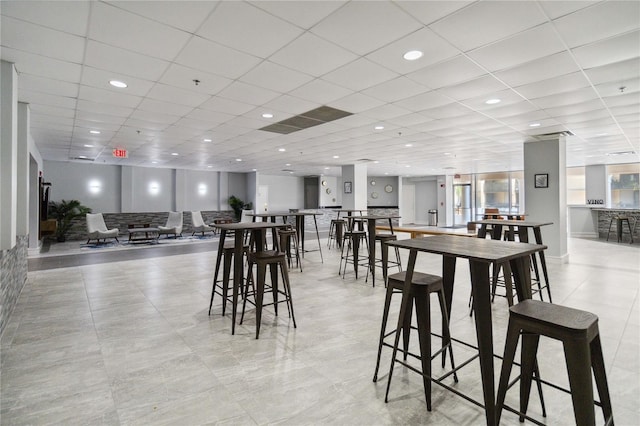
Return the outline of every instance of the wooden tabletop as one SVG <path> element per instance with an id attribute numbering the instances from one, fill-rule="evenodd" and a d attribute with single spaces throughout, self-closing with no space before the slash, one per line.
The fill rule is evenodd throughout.
<path id="1" fill-rule="evenodd" d="M 419 251 L 452 256 L 473 260 L 487 262 L 504 262 L 540 251 L 544 250 L 548 247 L 543 245 L 506 241 L 482 239 L 478 238 L 461 238 L 451 235 L 440 235 L 431 237 L 406 240 L 391 241 L 386 244 L 393 246 L 410 249 L 415 249 Z"/>
<path id="2" fill-rule="evenodd" d="M 314 216 L 321 215 L 324 213 L 310 212 L 286 212 L 282 211 L 284 212 L 274 212 L 252 213 L 246 215 L 248 216 L 263 217 L 286 216 L 308 216 L 312 215 Z"/>
<path id="3" fill-rule="evenodd" d="M 553 222 L 535 222 L 523 220 L 512 220 L 490 219 L 481 220 L 471 221 L 470 223 L 476 224 L 493 225 L 513 226 L 528 227 L 539 227 L 553 224 Z"/>
<path id="4" fill-rule="evenodd" d="M 287 226 L 284 224 L 269 222 L 237 222 L 239 223 L 216 224 L 212 225 L 217 228 L 225 230 L 248 230 L 265 228 L 269 228 Z"/>
<path id="5" fill-rule="evenodd" d="M 375 220 L 392 219 L 398 219 L 402 217 L 398 215 L 364 215 L 362 216 L 357 216 L 354 218 L 359 219 Z"/>

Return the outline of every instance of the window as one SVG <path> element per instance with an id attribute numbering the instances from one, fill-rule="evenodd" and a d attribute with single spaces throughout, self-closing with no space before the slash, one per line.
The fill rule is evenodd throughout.
<path id="1" fill-rule="evenodd" d="M 566 169 L 567 205 L 582 205 L 586 204 L 586 192 L 585 167 L 572 167 Z"/>
<path id="2" fill-rule="evenodd" d="M 613 208 L 640 208 L 640 164 L 636 163 L 632 164 L 627 164 L 611 165 L 607 166 L 607 170 L 609 190 L 609 205 Z"/>

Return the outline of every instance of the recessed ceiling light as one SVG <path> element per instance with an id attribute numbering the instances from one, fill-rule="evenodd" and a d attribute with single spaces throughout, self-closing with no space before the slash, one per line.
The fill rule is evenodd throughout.
<path id="1" fill-rule="evenodd" d="M 89 133 L 92 134 L 100 134 L 101 132 L 97 130 L 90 130 Z"/>
<path id="2" fill-rule="evenodd" d="M 285 166 L 291 166 L 291 163 L 286 163 Z"/>
<path id="3" fill-rule="evenodd" d="M 489 99 L 486 101 L 485 102 L 486 104 L 491 105 L 496 104 L 501 102 L 501 100 L 496 98 L 492 98 L 494 99 Z"/>
<path id="4" fill-rule="evenodd" d="M 84 144 L 84 147 L 91 148 L 95 146 L 91 144 Z"/>
<path id="5" fill-rule="evenodd" d="M 264 118 L 273 118 L 273 114 L 271 113 L 263 113 L 262 116 Z"/>
<path id="6" fill-rule="evenodd" d="M 380 125 L 376 126 L 375 125 L 374 130 L 383 130 L 384 128 L 384 126 Z"/>
<path id="7" fill-rule="evenodd" d="M 289 174 L 293 174 L 293 171 L 290 171 Z"/>
<path id="8" fill-rule="evenodd" d="M 333 158 L 336 159 L 340 158 L 338 155 L 334 155 Z"/>
<path id="9" fill-rule="evenodd" d="M 388 172 L 383 173 L 386 175 L 387 175 L 390 173 Z"/>
<path id="10" fill-rule="evenodd" d="M 150 163 L 154 164 L 157 164 L 157 161 L 153 161 Z"/>
<path id="11" fill-rule="evenodd" d="M 280 152 L 284 152 L 287 150 L 284 148 L 279 148 L 278 151 Z"/>
<path id="12" fill-rule="evenodd" d="M 411 147 L 414 145 L 410 143 L 408 143 L 404 145 L 406 146 L 404 147 Z"/>
<path id="13" fill-rule="evenodd" d="M 328 170 L 331 168 L 329 167 L 325 167 L 324 170 Z"/>
<path id="14" fill-rule="evenodd" d="M 258 170 L 254 168 L 254 169 L 251 170 L 255 172 Z"/>
<path id="15" fill-rule="evenodd" d="M 175 152 L 171 153 L 172 156 L 178 156 L 179 154 Z"/>
<path id="16" fill-rule="evenodd" d="M 83 155 L 79 155 L 78 158 L 82 159 L 86 159 L 87 157 Z"/>
<path id="17" fill-rule="evenodd" d="M 202 140 L 204 141 L 202 142 L 212 142 L 212 139 L 206 138 Z"/>
<path id="18" fill-rule="evenodd" d="M 532 123 L 528 125 L 531 127 L 538 127 L 542 124 L 538 123 Z"/>
<path id="19" fill-rule="evenodd" d="M 408 165 L 405 165 L 406 168 L 410 168 L 412 166 Z"/>
<path id="20" fill-rule="evenodd" d="M 210 168 L 214 167 L 211 165 L 206 166 L 209 168 Z"/>
<path id="21" fill-rule="evenodd" d="M 609 134 L 605 132 L 601 133 L 599 133 L 595 135 L 599 137 L 603 136 L 607 136 Z"/>
<path id="22" fill-rule="evenodd" d="M 234 161 L 240 162 L 243 160 L 239 158 L 235 158 L 237 159 Z"/>
<path id="23" fill-rule="evenodd" d="M 379 164 L 379 161 L 375 160 L 377 161 L 374 161 L 374 164 Z"/>
<path id="24" fill-rule="evenodd" d="M 451 155 L 451 153 L 447 152 L 445 152 L 444 155 Z"/>
<path id="25" fill-rule="evenodd" d="M 423 52 L 418 50 L 412 50 L 407 52 L 403 55 L 403 59 L 411 61 L 416 60 L 422 57 L 423 56 Z"/>
<path id="26" fill-rule="evenodd" d="M 117 80 L 110 80 L 109 83 L 111 85 L 118 88 L 125 88 L 129 86 L 124 82 Z"/>

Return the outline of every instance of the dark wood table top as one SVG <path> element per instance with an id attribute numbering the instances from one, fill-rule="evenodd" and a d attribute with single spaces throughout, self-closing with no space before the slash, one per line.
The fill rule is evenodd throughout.
<path id="1" fill-rule="evenodd" d="M 287 216 L 312 216 L 310 215 L 316 216 L 321 215 L 324 213 L 310 212 L 286 212 L 271 212 L 255 213 L 247 214 L 247 216 L 262 217 Z"/>
<path id="2" fill-rule="evenodd" d="M 398 219 L 402 217 L 398 215 L 364 215 L 362 216 L 357 216 L 354 218 L 358 219 L 375 220 L 394 219 Z"/>
<path id="3" fill-rule="evenodd" d="M 214 224 L 215 227 L 224 230 L 248 230 L 257 229 L 279 227 L 286 226 L 288 225 L 270 222 L 237 222 L 239 223 L 218 224 Z"/>
<path id="4" fill-rule="evenodd" d="M 514 226 L 527 227 L 539 227 L 553 224 L 553 222 L 537 222 L 522 220 L 512 220 L 490 219 L 485 219 L 483 220 L 478 220 L 469 222 L 476 224 L 493 225 Z"/>
<path id="5" fill-rule="evenodd" d="M 157 232 L 160 230 L 156 227 L 137 227 L 135 228 L 128 228 L 127 231 L 129 233 L 138 233 L 153 232 Z"/>
<path id="6" fill-rule="evenodd" d="M 430 237 L 405 240 L 391 241 L 387 243 L 388 245 L 417 250 L 423 252 L 453 256 L 466 259 L 485 262 L 496 262 L 500 263 L 544 250 L 548 247 L 544 245 L 505 241 L 475 238 L 461 238 L 451 235 L 439 235 Z"/>

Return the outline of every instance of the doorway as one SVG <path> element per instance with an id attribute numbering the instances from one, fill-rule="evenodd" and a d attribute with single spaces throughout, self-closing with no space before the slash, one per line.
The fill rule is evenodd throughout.
<path id="1" fill-rule="evenodd" d="M 463 184 L 454 184 L 453 187 L 454 192 L 453 203 L 454 216 L 453 225 L 455 227 L 466 227 L 467 223 L 471 220 L 471 213 L 472 209 L 471 200 L 471 183 L 465 183 Z"/>

